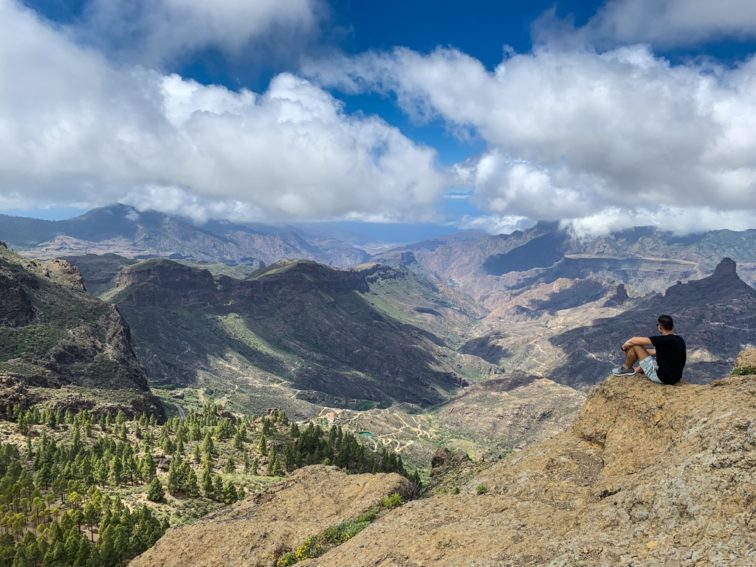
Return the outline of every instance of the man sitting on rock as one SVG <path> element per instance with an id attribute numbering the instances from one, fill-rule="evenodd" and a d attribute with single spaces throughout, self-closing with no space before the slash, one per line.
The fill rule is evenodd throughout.
<path id="1" fill-rule="evenodd" d="M 613 376 L 629 376 L 637 373 L 646 375 L 651 381 L 661 384 L 674 384 L 680 381 L 686 361 L 686 345 L 684 340 L 674 333 L 674 324 L 670 315 L 659 315 L 657 322 L 657 328 L 661 334 L 656 336 L 646 337 L 632 337 L 622 344 L 621 350 L 627 354 L 623 366 L 613 369 Z M 639 363 L 638 369 L 634 371 L 633 367 L 636 361 Z M 647 345 L 653 345 L 653 349 L 646 349 Z"/>

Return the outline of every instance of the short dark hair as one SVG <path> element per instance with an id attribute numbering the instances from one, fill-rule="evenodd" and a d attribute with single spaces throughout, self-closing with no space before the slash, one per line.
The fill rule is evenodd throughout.
<path id="1" fill-rule="evenodd" d="M 664 314 L 658 317 L 657 321 L 658 325 L 662 327 L 664 330 L 671 331 L 674 329 L 674 323 L 672 317 L 668 315 Z"/>

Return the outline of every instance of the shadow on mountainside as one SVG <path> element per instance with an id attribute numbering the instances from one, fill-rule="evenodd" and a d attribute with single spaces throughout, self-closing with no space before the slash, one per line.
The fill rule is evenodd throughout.
<path id="1" fill-rule="evenodd" d="M 339 405 L 352 405 L 366 400 L 388 405 L 396 401 L 426 406 L 437 404 L 465 382 L 454 373 L 443 370 L 433 351 L 444 343 L 430 333 L 392 319 L 374 309 L 358 292 L 368 290 L 364 272 L 341 272 L 310 262 L 298 262 L 265 270 L 250 280 L 236 280 L 223 276 L 215 280 L 208 272 L 162 260 L 146 262 L 124 272 L 118 293 L 114 298 L 134 330 L 137 350 L 152 378 L 166 385 L 189 385 L 195 382 L 198 370 L 210 370 L 212 359 L 232 354 L 243 359 L 249 365 L 284 380 L 314 400 Z"/>

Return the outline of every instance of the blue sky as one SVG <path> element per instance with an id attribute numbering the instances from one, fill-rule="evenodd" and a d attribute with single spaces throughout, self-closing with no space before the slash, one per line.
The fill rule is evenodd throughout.
<path id="1" fill-rule="evenodd" d="M 506 232 L 539 220 L 559 220 L 577 233 L 598 234 L 642 224 L 660 225 L 679 233 L 718 228 L 756 227 L 756 5 L 748 0 L 640 0 L 519 2 L 403 0 L 226 0 L 214 3 L 191 0 L 0 0 L 0 83 L 13 86 L 0 94 L 0 143 L 7 149 L 0 157 L 0 211 L 55 219 L 117 201 L 192 217 L 274 222 L 327 221 L 433 224 Z"/>

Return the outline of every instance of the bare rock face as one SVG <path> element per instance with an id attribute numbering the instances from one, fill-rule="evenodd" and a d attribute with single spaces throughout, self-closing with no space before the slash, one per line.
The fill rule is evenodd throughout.
<path id="1" fill-rule="evenodd" d="M 307 538 L 343 521 L 355 518 L 390 494 L 405 491 L 409 483 L 405 478 L 395 474 L 372 474 L 348 475 L 333 467 L 314 465 L 297 470 L 285 481 L 260 494 L 252 496 L 201 521 L 188 526 L 172 529 L 153 547 L 130 563 L 130 567 L 184 567 L 188 565 L 254 567 L 272 566 L 283 553 L 303 543 Z"/>
<path id="2" fill-rule="evenodd" d="M 620 283 L 617 287 L 614 294 L 604 303 L 604 307 L 614 307 L 622 305 L 629 300 L 629 296 L 624 283 Z"/>
<path id="3" fill-rule="evenodd" d="M 749 349 L 742 352 L 738 357 L 735 364 L 735 368 L 746 374 L 756 374 L 756 372 L 752 372 L 751 370 L 756 368 L 756 349 Z"/>
<path id="4" fill-rule="evenodd" d="M 6 325 L 14 327 L 27 324 L 34 318 L 34 309 L 29 294 L 25 291 L 24 287 L 7 274 L 0 273 L 0 294 L 3 298 L 0 302 L 0 325 Z"/>
<path id="5" fill-rule="evenodd" d="M 129 329 L 117 308 L 85 293 L 81 277 L 77 269 L 66 261 L 40 262 L 23 258 L 0 246 L 0 392 L 4 399 L 28 405 L 44 401 L 59 407 L 95 407 L 112 413 L 121 408 L 128 413 L 147 412 L 161 416 L 164 410 L 158 399 L 151 394 L 145 375 L 132 349 Z"/>
<path id="6" fill-rule="evenodd" d="M 439 495 L 411 502 L 382 518 L 352 539 L 306 565 L 331 566 L 459 566 L 592 565 L 620 566 L 643 565 L 744 565 L 756 562 L 753 544 L 756 455 L 756 381 L 747 377 L 728 377 L 706 385 L 659 386 L 641 378 L 611 378 L 594 389 L 573 428 L 509 457 L 479 474 L 457 495 Z"/>

